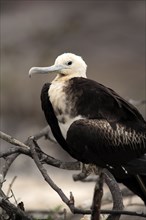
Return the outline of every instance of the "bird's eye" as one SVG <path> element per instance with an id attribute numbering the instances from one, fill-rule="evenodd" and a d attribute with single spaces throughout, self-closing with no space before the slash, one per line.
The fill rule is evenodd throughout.
<path id="1" fill-rule="evenodd" d="M 70 61 L 66 64 L 68 65 L 72 65 L 72 61 Z"/>

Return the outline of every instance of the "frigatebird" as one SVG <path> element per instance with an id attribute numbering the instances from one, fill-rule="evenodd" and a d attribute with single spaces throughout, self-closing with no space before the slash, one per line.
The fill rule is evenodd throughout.
<path id="1" fill-rule="evenodd" d="M 41 104 L 47 121 L 51 128 L 53 135 L 62 148 L 70 154 L 74 158 L 86 164 L 94 164 L 102 168 L 106 168 L 113 174 L 117 181 L 125 185 L 142 199 L 146 205 L 146 122 L 137 109 L 111 89 L 97 82 L 90 79 L 87 79 L 86 74 L 87 65 L 81 57 L 71 53 L 65 53 L 59 56 L 58 56 L 53 66 L 47 67 L 32 67 L 29 72 L 30 76 L 37 73 L 54 73 L 57 75 L 51 83 L 47 83 L 43 86 L 41 94 Z"/>

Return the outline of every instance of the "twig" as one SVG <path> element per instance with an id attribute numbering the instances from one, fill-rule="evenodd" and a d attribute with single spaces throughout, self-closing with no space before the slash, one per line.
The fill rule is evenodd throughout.
<path id="1" fill-rule="evenodd" d="M 117 182 L 113 176 L 107 169 L 103 169 L 103 171 L 102 171 L 104 175 L 105 182 L 109 188 L 113 198 L 113 209 L 111 210 L 123 210 L 124 207 L 123 202 L 123 198 L 121 192 L 121 191 Z M 99 174 L 100 169 L 99 171 L 95 166 L 91 165 L 89 165 L 85 167 L 85 165 L 84 164 L 84 168 L 81 173 L 78 174 L 73 176 L 73 177 L 75 181 L 79 180 L 83 181 L 87 176 L 93 172 L 94 173 Z M 112 215 L 108 216 L 107 220 L 119 220 L 120 216 L 121 215 Z M 98 183 L 98 179 L 96 177 L 96 184 Z M 95 199 L 93 199 L 93 204 L 95 204 Z M 95 189 L 94 195 L 96 196 L 96 191 Z M 95 211 L 95 214 L 97 214 L 97 211 Z M 96 216 L 95 218 L 100 218 Z M 94 180 L 95 182 L 95 179 Z M 100 196 L 100 193 L 99 194 Z M 98 197 L 97 198 L 98 200 Z"/>
<path id="2" fill-rule="evenodd" d="M 17 201 L 12 189 L 11 190 L 12 196 L 14 199 L 16 205 L 18 205 Z"/>
<path id="3" fill-rule="evenodd" d="M 11 136 L 10 136 L 5 133 L 0 131 L 0 138 L 14 145 L 23 147 L 28 149 L 28 146 L 21 142 Z"/>
<path id="4" fill-rule="evenodd" d="M 37 166 L 45 180 L 59 195 L 61 197 L 62 201 L 68 205 L 70 201 L 69 200 L 65 195 L 61 189 L 59 188 L 58 187 L 52 180 L 47 173 L 46 169 L 43 166 L 40 161 L 35 149 L 33 141 L 34 143 L 34 141 L 33 139 L 32 142 L 30 146 L 31 151 L 32 155 L 33 158 Z"/>
<path id="5" fill-rule="evenodd" d="M 64 216 L 64 220 L 67 220 L 67 212 L 65 208 L 63 211 Z"/>
<path id="6" fill-rule="evenodd" d="M 54 183 L 48 175 L 42 164 L 46 163 L 51 165 L 62 169 L 75 170 L 79 170 L 80 168 L 80 162 L 62 162 L 54 158 L 49 156 L 42 152 L 37 152 L 36 151 L 34 146 L 33 144 L 33 149 L 31 146 L 31 151 L 29 147 L 29 146 L 20 142 L 15 139 L 11 138 L 11 136 L 7 135 L 2 132 L 0 132 L 0 137 L 4 139 L 6 141 L 14 145 L 17 145 L 14 147 L 16 147 L 18 151 L 14 152 L 12 151 L 13 154 L 8 154 L 12 156 L 1 155 L 1 157 L 6 157 L 6 162 L 2 170 L 3 177 L 5 177 L 6 174 L 9 168 L 12 163 L 20 153 L 22 153 L 34 158 L 36 159 L 35 160 L 36 164 L 40 164 L 42 175 L 45 177 L 43 178 L 47 177 L 46 181 L 48 181 L 50 179 L 50 183 L 54 185 L 51 186 L 55 186 L 57 190 L 56 192 L 60 195 L 60 198 L 63 195 L 65 199 L 66 203 L 73 213 L 80 214 L 91 214 L 91 210 L 85 210 L 74 207 L 74 205 L 69 205 L 70 201 L 65 195 L 59 187 Z M 105 214 L 118 214 L 131 215 L 135 216 L 146 217 L 146 214 L 142 213 L 133 212 L 117 210 L 101 210 L 100 213 Z M 34 154 L 32 153 L 33 151 L 34 153 Z M 2 198 L 2 199 L 6 200 L 3 198 Z"/>
<path id="7" fill-rule="evenodd" d="M 90 176 L 85 179 L 79 180 L 84 183 L 85 181 L 85 183 L 96 182 L 97 180 L 97 176 L 92 176 L 90 177 Z"/>
<path id="8" fill-rule="evenodd" d="M 77 208 L 73 205 L 63 192 L 52 180 L 47 173 L 46 169 L 43 166 L 40 161 L 34 146 L 33 141 L 35 140 L 32 140 L 31 149 L 31 153 L 32 151 L 33 158 L 38 168 L 42 174 L 45 180 L 58 194 L 64 203 L 69 207 L 72 212 L 72 213 L 77 214 L 91 214 L 91 210 L 85 210 Z M 100 210 L 100 213 L 103 214 L 118 214 L 130 215 L 135 216 L 146 217 L 146 214 L 142 213 L 133 212 L 117 210 Z"/>
<path id="9" fill-rule="evenodd" d="M 14 154 L 6 158 L 5 163 L 2 168 L 2 171 L 1 171 L 4 179 L 10 167 L 13 162 L 19 155 L 19 153 L 15 153 L 17 154 Z"/>
<path id="10" fill-rule="evenodd" d="M 45 154 L 44 152 L 40 152 L 39 154 L 39 158 L 43 164 L 46 164 L 51 165 L 58 168 L 62 169 L 73 170 L 80 170 L 80 162 L 77 161 L 73 162 L 64 162 L 54 158 L 50 156 Z M 24 154 L 28 156 L 32 157 L 30 150 L 31 149 L 27 150 L 29 149 L 23 149 L 17 146 L 15 147 L 14 147 L 10 149 L 7 150 L 9 151 L 2 153 L 0 153 L 0 158 L 6 158 L 11 155 L 11 156 L 16 154 L 16 153 L 20 154 Z"/>
<path id="11" fill-rule="evenodd" d="M 123 211 L 119 210 L 101 210 L 101 213 L 104 214 L 120 215 L 137 216 L 142 217 L 142 218 L 146 218 L 146 214 L 142 212 L 141 213 L 139 212 L 126 211 L 122 210 Z"/>
<path id="12" fill-rule="evenodd" d="M 14 214 L 20 217 L 23 217 L 24 220 L 32 220 L 32 218 L 18 207 L 17 207 L 11 203 L 7 200 L 2 197 L 0 197 L 0 205 L 6 212 L 7 213 L 10 215 L 14 215 Z"/>
<path id="13" fill-rule="evenodd" d="M 28 146 L 21 142 L 11 136 L 6 134 L 6 133 L 0 131 L 0 138 L 6 141 L 7 142 L 17 146 L 19 146 L 23 149 L 28 149 Z M 17 157 L 19 154 L 20 153 L 16 153 L 12 155 L 8 157 L 7 156 L 5 163 L 2 168 L 2 173 L 3 177 L 5 177 L 9 169 L 9 168 L 13 162 Z"/>
<path id="14" fill-rule="evenodd" d="M 54 143 L 58 143 L 57 142 L 53 136 L 51 139 L 50 135 L 51 136 L 50 134 L 52 133 L 50 126 L 46 126 L 46 127 L 42 129 L 42 130 L 38 132 L 34 135 L 33 136 L 35 140 L 39 140 L 40 138 L 44 137 Z"/>
<path id="15" fill-rule="evenodd" d="M 100 213 L 103 214 L 110 214 L 117 215 L 115 214 L 120 215 L 135 216 L 141 217 L 142 218 L 146 218 L 146 214 L 142 212 L 125 211 L 124 210 L 120 211 L 122 210 L 118 211 L 120 210 L 102 210 L 101 208 Z M 77 208 L 76 210 L 78 210 L 73 213 L 75 214 L 82 214 L 87 215 L 91 214 L 91 210 L 85 210 Z M 37 213 L 41 213 L 46 214 L 49 212 L 46 210 L 47 211 L 43 210 L 37 210 Z M 28 210 L 27 213 L 32 213 L 32 214 L 36 212 L 35 210 Z"/>
<path id="16" fill-rule="evenodd" d="M 87 178 L 89 177 L 83 173 L 78 173 L 80 174 L 73 174 L 73 180 L 76 181 L 87 182 L 85 183 L 90 182 L 96 182 L 97 181 L 97 177 L 91 177 Z"/>
<path id="17" fill-rule="evenodd" d="M 102 172 L 101 173 L 99 176 L 99 178 L 97 178 L 97 181 L 95 186 L 93 199 L 92 208 L 91 220 L 100 220 L 100 214 L 101 202 L 103 194 L 103 186 L 104 176 Z"/>
<path id="18" fill-rule="evenodd" d="M 25 151 L 23 152 L 23 150 L 19 150 L 21 149 L 17 146 L 13 146 L 15 147 L 12 147 L 5 152 L 0 153 L 0 158 L 6 158 L 11 155 L 18 153 L 22 153 L 22 152 L 25 153 Z M 27 149 L 26 152 L 28 152 Z"/>
<path id="19" fill-rule="evenodd" d="M 42 162 L 51 165 L 55 167 L 57 167 L 61 169 L 74 170 L 80 170 L 80 162 L 77 161 L 73 162 L 63 162 L 52 157 L 48 155 L 41 151 L 40 153 L 39 151 L 39 158 L 41 161 Z M 18 146 L 16 146 L 10 149 L 6 152 L 2 153 L 0 153 L 0 158 L 5 158 L 5 157 L 9 160 L 7 161 L 6 161 L 8 164 L 6 165 L 9 169 L 9 164 L 9 162 L 11 166 L 11 164 L 20 153 L 27 155 L 31 157 L 32 157 L 31 152 L 29 148 L 29 146 L 25 144 L 25 145 L 27 148 L 22 147 L 23 145 L 23 143 L 15 139 L 17 142 L 18 144 L 18 141 L 20 145 Z M 14 139 L 14 138 L 9 135 L 7 135 L 7 139 L 3 139 L 9 143 L 11 143 L 11 140 Z M 26 141 L 28 145 L 32 138 L 31 136 L 30 138 Z M 2 173 L 6 173 L 6 171 L 2 171 Z M 33 138 L 34 140 L 34 135 Z M 7 170 L 6 167 L 5 169 Z M 8 157 L 9 156 L 11 157 Z"/>
<path id="20" fill-rule="evenodd" d="M 40 161 L 36 151 L 35 148 L 34 144 L 34 140 L 33 138 L 31 143 L 30 141 L 30 147 L 32 155 L 33 158 L 37 166 L 45 180 L 58 194 L 64 203 L 69 207 L 73 214 L 74 213 L 81 213 L 86 214 L 86 212 L 85 210 L 78 209 L 74 207 L 74 202 L 71 202 L 75 199 L 72 199 L 72 193 L 71 195 L 71 199 L 68 199 L 66 195 L 63 192 L 53 181 L 49 176 L 47 173 L 46 169 L 43 166 Z M 91 211 L 90 210 L 88 211 L 87 211 L 90 215 Z"/>
<path id="21" fill-rule="evenodd" d="M 14 177 L 9 185 L 8 192 L 7 190 L 6 196 L 9 197 L 9 193 L 11 192 L 12 188 L 13 185 L 17 177 L 18 176 L 14 176 Z"/>
<path id="22" fill-rule="evenodd" d="M 77 213 L 79 210 L 74 207 L 74 203 L 71 201 L 73 201 L 72 198 L 72 193 L 71 195 L 71 199 L 68 199 L 66 195 L 63 192 L 53 181 L 49 176 L 46 170 L 41 163 L 38 156 L 36 151 L 35 148 L 34 144 L 34 140 L 32 138 L 32 142 L 30 142 L 30 147 L 32 155 L 33 158 L 37 166 L 45 180 L 57 193 L 65 204 L 68 206 L 73 213 Z"/>
<path id="23" fill-rule="evenodd" d="M 112 210 L 122 210 L 124 209 L 123 200 L 122 194 L 118 184 L 117 183 L 113 175 L 106 169 L 104 169 L 104 175 L 105 181 L 109 188 L 112 195 L 113 201 L 113 206 Z M 109 215 L 107 219 L 108 220 L 118 220 L 120 219 L 120 215 Z"/>
<path id="24" fill-rule="evenodd" d="M 63 162 L 54 158 L 50 156 L 45 154 L 45 153 L 41 151 L 39 156 L 41 161 L 45 164 L 48 164 L 53 166 L 56 167 L 63 169 L 73 170 L 76 169 L 74 170 L 79 170 L 80 166 L 80 163 L 78 162 Z M 17 146 L 10 148 L 7 152 L 1 153 L 0 154 L 0 158 L 7 158 L 8 156 L 13 155 L 17 153 L 20 154 L 24 154 L 28 156 L 32 157 L 31 154 L 30 149 L 24 149 L 18 146 Z"/>

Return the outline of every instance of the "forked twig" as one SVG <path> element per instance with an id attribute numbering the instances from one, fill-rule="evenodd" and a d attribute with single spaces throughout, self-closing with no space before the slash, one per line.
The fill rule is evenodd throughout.
<path id="1" fill-rule="evenodd" d="M 43 164 L 49 164 L 56 167 L 63 169 L 74 170 L 80 170 L 80 163 L 78 162 L 63 162 L 52 157 L 44 153 L 36 147 L 37 143 L 31 138 L 24 144 L 19 141 L 18 141 L 10 136 L 1 132 L 0 133 L 0 137 L 13 145 L 15 145 L 14 150 L 6 152 L 8 154 L 1 154 L 0 157 L 4 157 L 5 159 L 5 165 L 3 166 L 2 173 L 4 178 L 12 163 L 16 158 L 18 156 L 21 154 L 24 154 L 29 156 L 33 158 L 37 166 L 45 179 L 52 188 L 58 193 L 61 198 L 71 210 L 73 213 L 82 214 L 91 214 L 91 210 L 85 210 L 76 208 L 72 202 L 67 197 L 63 192 L 52 180 L 49 176 L 46 170 L 43 166 Z M 131 215 L 135 216 L 146 217 L 146 214 L 142 213 L 132 212 L 120 210 L 100 210 L 100 213 L 104 214 L 125 215 Z M 0 204 L 1 208 L 2 206 L 7 210 L 13 208 L 12 209 L 14 212 L 15 208 L 19 208 L 12 205 L 11 207 L 11 203 L 1 196 Z M 7 209 L 6 208 L 4 204 L 6 204 L 7 202 Z M 83 177 L 86 177 L 85 173 Z M 26 217 L 26 219 L 31 219 L 27 217 Z M 106 176 L 105 174 L 105 178 L 106 180 Z"/>

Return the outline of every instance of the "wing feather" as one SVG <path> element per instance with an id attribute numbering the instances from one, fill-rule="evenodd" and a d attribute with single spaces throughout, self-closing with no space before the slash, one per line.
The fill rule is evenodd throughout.
<path id="1" fill-rule="evenodd" d="M 114 127 L 116 123 L 120 123 L 126 126 L 127 127 L 132 127 L 138 130 L 139 129 L 143 130 L 145 128 L 146 131 L 146 123 L 141 115 L 136 108 L 121 97 L 115 92 L 111 89 L 95 81 L 81 77 L 71 78 L 69 85 L 66 90 L 67 94 L 71 97 L 71 102 L 75 101 L 75 110 L 77 115 L 81 115 L 86 118 L 93 119 L 105 119 Z"/>
<path id="2" fill-rule="evenodd" d="M 74 153 L 74 157 L 81 160 L 86 163 L 94 163 L 101 167 L 112 166 L 121 166 L 126 164 L 130 161 L 134 160 L 134 159 L 139 157 L 146 153 L 146 133 L 140 134 L 142 133 L 137 133 L 133 130 L 129 129 L 128 131 L 125 127 L 118 125 L 113 129 L 111 125 L 106 120 L 88 119 L 80 119 L 82 120 L 75 121 L 70 127 L 67 134 L 67 142 L 69 146 L 71 146 L 72 150 Z"/>

